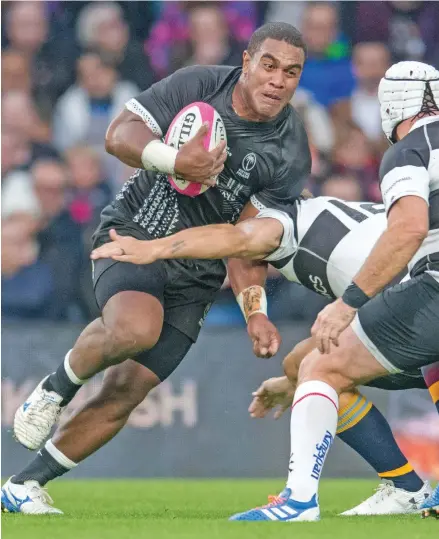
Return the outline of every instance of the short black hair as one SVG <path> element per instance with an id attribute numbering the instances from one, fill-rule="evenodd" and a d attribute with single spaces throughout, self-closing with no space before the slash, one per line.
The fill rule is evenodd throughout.
<path id="1" fill-rule="evenodd" d="M 249 41 L 247 49 L 249 54 L 252 55 L 256 53 L 266 39 L 271 39 L 279 41 L 283 41 L 295 47 L 303 49 L 306 58 L 307 49 L 301 33 L 298 29 L 289 23 L 279 22 L 271 22 L 266 24 L 265 24 L 256 30 L 252 35 Z"/>

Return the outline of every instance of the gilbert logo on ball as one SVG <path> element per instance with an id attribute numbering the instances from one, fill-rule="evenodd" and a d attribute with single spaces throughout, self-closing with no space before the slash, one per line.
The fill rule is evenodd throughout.
<path id="1" fill-rule="evenodd" d="M 219 114 L 213 107 L 206 103 L 202 102 L 194 102 L 180 111 L 174 119 L 167 132 L 165 139 L 165 143 L 179 150 L 182 145 L 191 139 L 206 121 L 209 125 L 209 129 L 203 140 L 204 148 L 209 151 L 213 150 L 221 141 L 226 140 L 226 133 L 223 121 Z M 186 181 L 177 175 L 167 175 L 171 185 L 180 193 L 192 197 L 198 196 L 207 190 L 209 186 Z"/>

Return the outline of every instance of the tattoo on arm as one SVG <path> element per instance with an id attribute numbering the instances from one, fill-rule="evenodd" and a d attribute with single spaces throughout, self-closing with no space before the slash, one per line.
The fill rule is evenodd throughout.
<path id="1" fill-rule="evenodd" d="M 173 241 L 171 248 L 171 253 L 174 254 L 178 252 L 185 244 L 185 241 L 183 240 L 178 240 L 174 242 Z"/>
<path id="2" fill-rule="evenodd" d="M 244 311 L 248 317 L 252 313 L 261 309 L 261 286 L 252 286 L 244 291 L 243 295 L 243 299 Z"/>

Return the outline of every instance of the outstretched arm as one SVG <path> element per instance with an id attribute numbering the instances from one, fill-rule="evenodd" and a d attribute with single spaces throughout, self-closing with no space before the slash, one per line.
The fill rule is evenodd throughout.
<path id="1" fill-rule="evenodd" d="M 148 264 L 160 259 L 186 258 L 209 259 L 220 259 L 230 257 L 261 259 L 273 251 L 279 246 L 283 233 L 283 226 L 278 220 L 271 218 L 251 219 L 239 223 L 235 226 L 227 224 L 211 225 L 188 229 L 168 237 L 150 241 L 140 240 L 127 236 L 120 236 L 114 229 L 109 233 L 112 241 L 94 250 L 91 255 L 91 259 L 106 258 L 112 258 L 119 261 L 140 264 Z"/>

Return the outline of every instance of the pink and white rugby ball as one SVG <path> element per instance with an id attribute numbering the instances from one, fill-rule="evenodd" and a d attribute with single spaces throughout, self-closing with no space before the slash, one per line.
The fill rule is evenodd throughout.
<path id="1" fill-rule="evenodd" d="M 178 149 L 196 134 L 204 122 L 209 122 L 209 131 L 205 136 L 203 142 L 205 149 L 209 151 L 215 148 L 221 141 L 226 140 L 226 132 L 222 119 L 216 110 L 209 104 L 202 102 L 194 102 L 183 109 L 179 112 L 172 122 L 166 134 L 165 143 L 177 149 Z M 171 185 L 180 193 L 192 197 L 198 196 L 207 190 L 209 186 L 191 182 L 184 180 L 177 175 L 167 175 Z"/>

